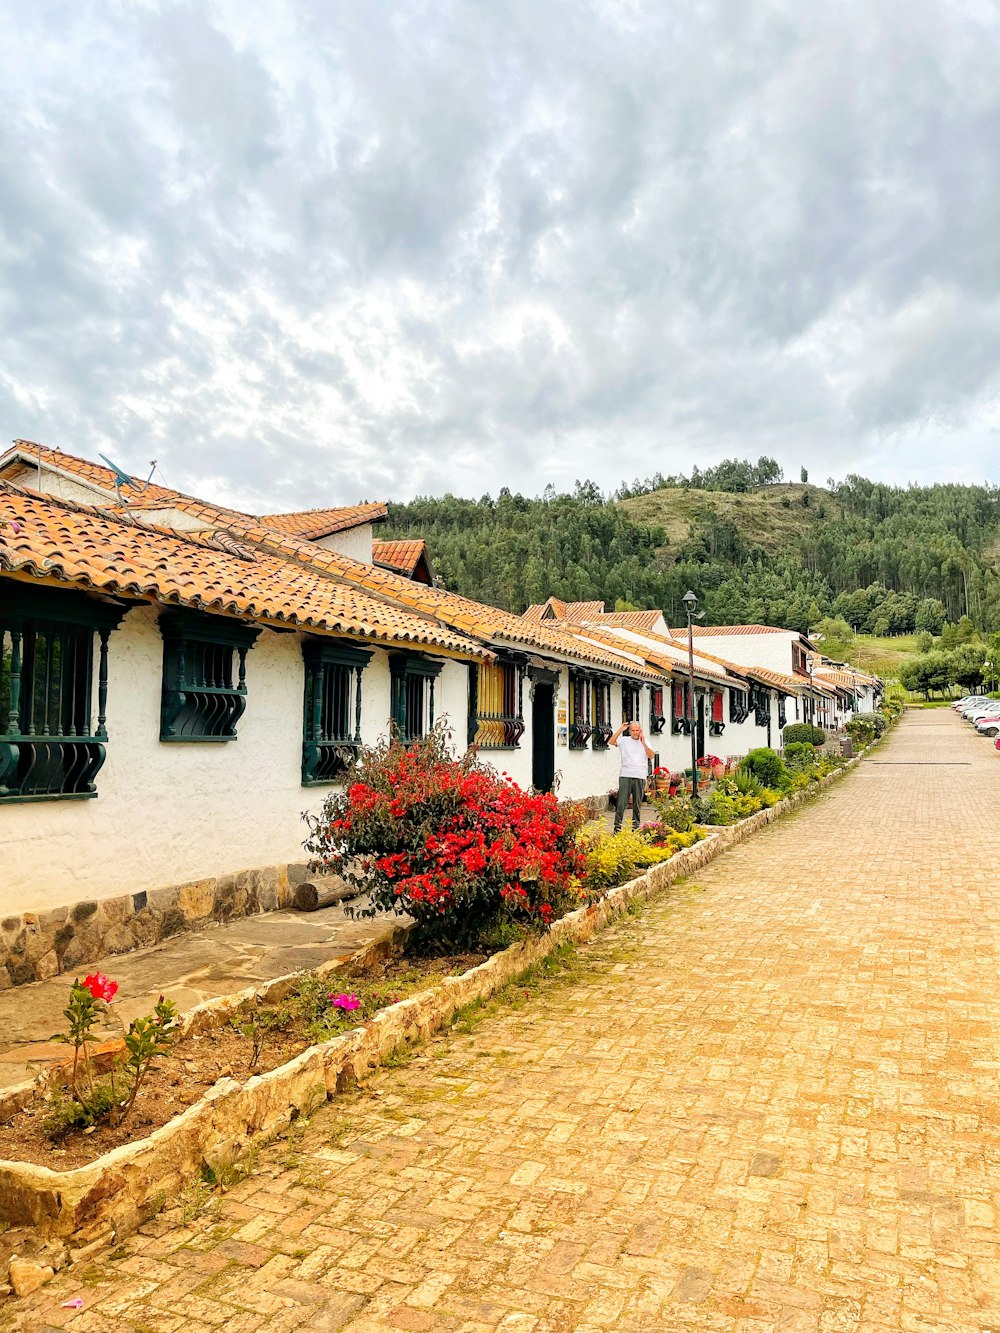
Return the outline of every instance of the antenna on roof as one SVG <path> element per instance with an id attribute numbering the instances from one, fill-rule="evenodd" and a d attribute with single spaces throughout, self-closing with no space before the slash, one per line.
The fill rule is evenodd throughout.
<path id="1" fill-rule="evenodd" d="M 121 486 L 129 486 L 141 495 L 147 490 L 158 462 L 154 459 L 150 463 L 150 472 L 145 482 L 141 485 L 119 467 L 107 456 L 102 453 L 98 456 L 110 467 L 115 474 L 114 484 L 117 500 L 122 507 L 127 507 L 128 501 L 121 495 Z"/>

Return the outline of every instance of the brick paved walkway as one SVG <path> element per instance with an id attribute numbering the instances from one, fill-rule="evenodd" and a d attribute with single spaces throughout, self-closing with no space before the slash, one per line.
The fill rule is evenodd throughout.
<path id="1" fill-rule="evenodd" d="M 589 948 L 578 976 L 542 986 L 521 1005 L 430 1046 L 425 1057 L 384 1073 L 362 1093 L 322 1110 L 296 1141 L 266 1149 L 254 1174 L 196 1212 L 197 1200 L 162 1217 L 92 1269 L 63 1275 L 21 1307 L 22 1328 L 90 1330 L 448 1330 L 524 1333 L 564 1330 L 715 1330 L 733 1333 L 1000 1332 L 1000 1140 L 997 1090 L 1000 754 L 944 711 L 912 713 L 885 749 L 814 805 L 772 827 Z M 87 1303 L 80 1315 L 57 1308 L 78 1292 Z"/>

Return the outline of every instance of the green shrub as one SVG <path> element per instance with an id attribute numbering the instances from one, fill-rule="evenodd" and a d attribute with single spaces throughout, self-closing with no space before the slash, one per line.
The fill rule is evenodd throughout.
<path id="1" fill-rule="evenodd" d="M 876 712 L 872 713 L 857 713 L 851 721 L 860 721 L 867 722 L 872 728 L 876 739 L 880 738 L 886 731 L 888 723 L 885 717 L 881 713 Z M 848 729 L 850 732 L 850 725 Z"/>
<path id="2" fill-rule="evenodd" d="M 753 774 L 765 787 L 780 788 L 788 781 L 789 772 L 779 755 L 772 749 L 761 747 L 751 751 L 740 761 L 739 770 Z"/>
<path id="3" fill-rule="evenodd" d="M 784 729 L 782 735 L 783 746 L 787 752 L 788 745 L 802 743 L 817 746 L 824 744 L 826 739 L 826 735 L 822 728 L 806 723 L 790 723 Z"/>
<path id="4" fill-rule="evenodd" d="M 674 847 L 655 846 L 637 831 L 623 830 L 616 835 L 600 829 L 593 833 L 586 829 L 580 836 L 580 846 L 583 853 L 587 883 L 591 886 L 605 888 L 621 884 L 642 870 L 671 858 L 675 852 Z"/>
<path id="5" fill-rule="evenodd" d="M 875 728 L 869 716 L 857 715 L 847 723 L 846 731 L 856 745 L 862 748 L 871 744 L 876 738 Z"/>
<path id="6" fill-rule="evenodd" d="M 696 821 L 696 812 L 692 799 L 686 795 L 679 795 L 672 798 L 665 798 L 659 797 L 653 802 L 660 821 L 678 832 L 686 832 L 694 827 Z"/>
<path id="7" fill-rule="evenodd" d="M 816 761 L 815 748 L 809 742 L 786 742 L 783 752 L 783 759 L 788 766 L 800 773 L 814 766 Z"/>

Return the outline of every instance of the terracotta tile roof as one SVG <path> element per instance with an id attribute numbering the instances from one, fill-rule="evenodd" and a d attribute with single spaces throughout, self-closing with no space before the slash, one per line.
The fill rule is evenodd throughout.
<path id="1" fill-rule="evenodd" d="M 815 675 L 836 684 L 853 688 L 857 687 L 862 688 L 879 683 L 878 679 L 864 673 L 833 668 L 821 667 L 816 669 Z"/>
<path id="2" fill-rule="evenodd" d="M 658 622 L 662 621 L 662 612 L 655 609 L 625 612 L 605 612 L 593 618 L 595 622 L 610 627 L 617 627 L 649 632 L 653 631 Z M 586 619 L 591 618 L 584 613 Z"/>
<path id="3" fill-rule="evenodd" d="M 210 524 L 222 522 L 231 515 L 253 520 L 253 515 L 208 502 L 153 482 L 147 485 L 145 477 L 134 477 L 135 488 L 122 487 L 122 496 L 128 502 L 123 511 L 116 503 L 115 472 L 110 468 L 33 441 L 17 439 L 13 447 L 31 463 L 40 458 L 43 466 L 54 468 L 104 491 L 111 501 L 110 507 L 117 512 L 128 512 L 175 509 Z M 265 516 L 261 521 L 281 530 L 314 540 L 352 527 L 384 520 L 388 513 L 386 504 L 374 503 Z M 30 486 L 30 481 L 22 480 L 20 484 Z"/>
<path id="4" fill-rule="evenodd" d="M 764 634 L 791 634 L 796 635 L 797 631 L 771 626 L 752 624 L 748 625 L 714 626 L 694 625 L 693 630 L 694 637 L 751 635 Z M 673 630 L 674 634 L 686 634 L 686 627 Z"/>
<path id="5" fill-rule="evenodd" d="M 460 633 L 478 638 L 494 645 L 529 646 L 545 652 L 651 680 L 660 680 L 659 674 L 640 665 L 629 663 L 609 652 L 587 644 L 549 622 L 533 624 L 512 613 L 469 600 L 453 592 L 427 585 L 272 529 L 257 523 L 232 522 L 227 529 L 240 540 L 291 560 L 307 564 L 326 575 L 438 621 Z"/>
<path id="6" fill-rule="evenodd" d="M 388 515 L 387 505 L 380 503 L 367 503 L 351 506 L 315 509 L 290 513 L 263 515 L 260 521 L 277 530 L 299 536 L 307 540 L 316 540 L 335 533 L 359 526 L 384 521 Z"/>
<path id="7" fill-rule="evenodd" d="M 372 558 L 375 563 L 387 566 L 396 571 L 412 576 L 422 558 L 427 559 L 426 543 L 422 538 L 412 540 L 386 541 L 374 541 L 372 545 Z"/>
<path id="8" fill-rule="evenodd" d="M 366 594 L 363 590 L 333 581 L 308 567 L 246 545 L 227 532 L 189 534 L 150 526 L 137 518 L 30 492 L 0 481 L 0 513 L 21 525 L 16 534 L 9 525 L 0 532 L 0 571 L 58 581 L 116 596 L 141 598 L 302 629 L 397 644 L 422 645 L 467 657 L 483 657 L 483 647 L 445 626 Z"/>
<path id="9" fill-rule="evenodd" d="M 177 510 L 203 522 L 207 526 L 218 524 L 234 514 L 247 520 L 253 516 L 196 498 L 152 482 L 146 485 L 145 478 L 135 478 L 135 489 L 122 486 L 122 497 L 128 504 L 119 506 L 115 490 L 115 472 L 110 468 L 35 442 L 18 439 L 5 457 L 18 453 L 33 463 L 40 458 L 44 467 L 54 469 L 102 491 L 109 499 L 105 508 L 114 513 L 124 513 Z M 31 490 L 32 484 L 29 478 L 17 478 L 17 483 Z M 2 469 L 7 472 L 11 470 L 9 464 Z M 95 504 L 100 502 L 95 495 Z"/>
<path id="10" fill-rule="evenodd" d="M 512 613 L 484 605 L 323 548 L 295 534 L 282 532 L 263 519 L 211 504 L 153 484 L 124 511 L 112 512 L 115 502 L 98 510 L 45 496 L 43 505 L 61 506 L 67 513 L 99 513 L 103 520 L 131 531 L 143 528 L 163 539 L 174 538 L 184 550 L 200 547 L 216 553 L 213 558 L 240 561 L 221 549 L 214 551 L 222 533 L 228 534 L 274 578 L 286 562 L 295 562 L 283 572 L 283 582 L 294 583 L 299 576 L 296 566 L 307 566 L 311 573 L 301 575 L 303 582 L 316 575 L 327 585 L 342 585 L 334 610 L 346 614 L 352 607 L 362 610 L 374 629 L 361 624 L 360 633 L 379 637 L 377 609 L 398 613 L 413 642 L 436 643 L 459 652 L 483 653 L 470 639 L 517 648 L 532 647 L 547 654 L 658 682 L 662 674 L 545 624 L 535 626 Z M 45 463 L 102 486 L 113 494 L 114 473 L 109 469 L 44 446 L 24 445 L 33 454 L 40 448 Z M 205 539 L 198 532 L 178 532 L 143 524 L 142 509 L 181 510 L 204 523 Z M 267 614 L 249 608 L 271 602 L 264 596 L 256 598 L 253 577 L 242 586 L 243 599 L 232 613 L 271 620 L 284 618 L 280 602 Z M 214 587 L 200 588 L 196 580 L 187 590 L 193 598 L 188 604 L 219 611 L 225 607 L 224 588 L 210 605 L 204 598 L 216 594 Z M 105 558 L 105 566 L 95 569 L 109 589 L 123 575 L 123 590 L 132 572 L 128 566 L 118 569 L 111 554 Z M 57 541 L 55 570 L 64 569 L 64 546 L 72 547 L 72 540 L 65 532 Z M 75 575 L 56 572 L 54 576 L 87 583 L 91 570 L 74 566 Z M 171 557 L 164 552 L 156 565 L 165 589 L 172 584 L 162 561 Z M 163 592 L 167 600 L 184 601 L 183 595 Z M 29 573 L 33 566 L 29 555 L 21 567 Z M 152 584 L 144 595 L 160 598 Z M 31 494 L 9 487 L 27 498 Z"/>
<path id="11" fill-rule="evenodd" d="M 530 605 L 523 614 L 523 618 L 536 623 L 548 619 L 577 621 L 584 617 L 588 618 L 604 613 L 604 601 L 566 602 L 551 596 L 545 603 Z M 550 616 L 546 617 L 546 612 L 551 612 Z"/>
<path id="12" fill-rule="evenodd" d="M 686 649 L 673 641 L 652 631 L 648 633 L 638 630 L 625 630 L 640 637 L 628 639 L 619 627 L 605 627 L 601 621 L 592 621 L 581 627 L 565 626 L 570 630 L 600 643 L 618 645 L 622 648 L 641 655 L 652 664 L 668 674 L 683 676 L 687 673 L 688 659 Z M 696 649 L 695 656 L 695 674 L 700 678 L 723 684 L 733 684 L 728 675 L 723 672 L 717 672 L 705 665 L 706 659 L 724 666 L 720 661 Z"/>
<path id="13" fill-rule="evenodd" d="M 748 678 L 773 687 L 782 691 L 787 694 L 800 695 L 808 690 L 810 682 L 806 679 L 793 676 L 766 668 L 755 666 L 743 666 L 738 669 Z"/>

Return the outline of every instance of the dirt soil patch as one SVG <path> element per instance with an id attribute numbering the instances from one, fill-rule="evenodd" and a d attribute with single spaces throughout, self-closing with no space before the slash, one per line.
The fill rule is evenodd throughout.
<path id="1" fill-rule="evenodd" d="M 50 1127 L 53 1095 L 68 1096 L 68 1079 L 55 1082 L 49 1092 L 10 1118 L 0 1131 L 0 1159 L 25 1161 L 62 1171 L 85 1165 L 114 1148 L 144 1138 L 198 1101 L 220 1078 L 231 1077 L 241 1082 L 279 1067 L 319 1040 L 331 1038 L 368 1022 L 377 1011 L 428 988 L 448 975 L 457 975 L 487 960 L 487 953 L 461 953 L 432 958 L 402 957 L 343 967 L 321 981 L 308 973 L 295 995 L 278 1005 L 252 1003 L 243 1007 L 233 1021 L 221 1020 L 219 1028 L 177 1040 L 170 1054 L 151 1067 L 127 1120 L 117 1126 L 104 1121 L 89 1129 L 74 1129 L 52 1138 Z M 331 997 L 344 993 L 357 996 L 360 1008 L 342 1013 L 327 1002 Z M 254 1060 L 255 1042 L 260 1052 Z M 262 1019 L 267 1029 L 261 1034 Z"/>

